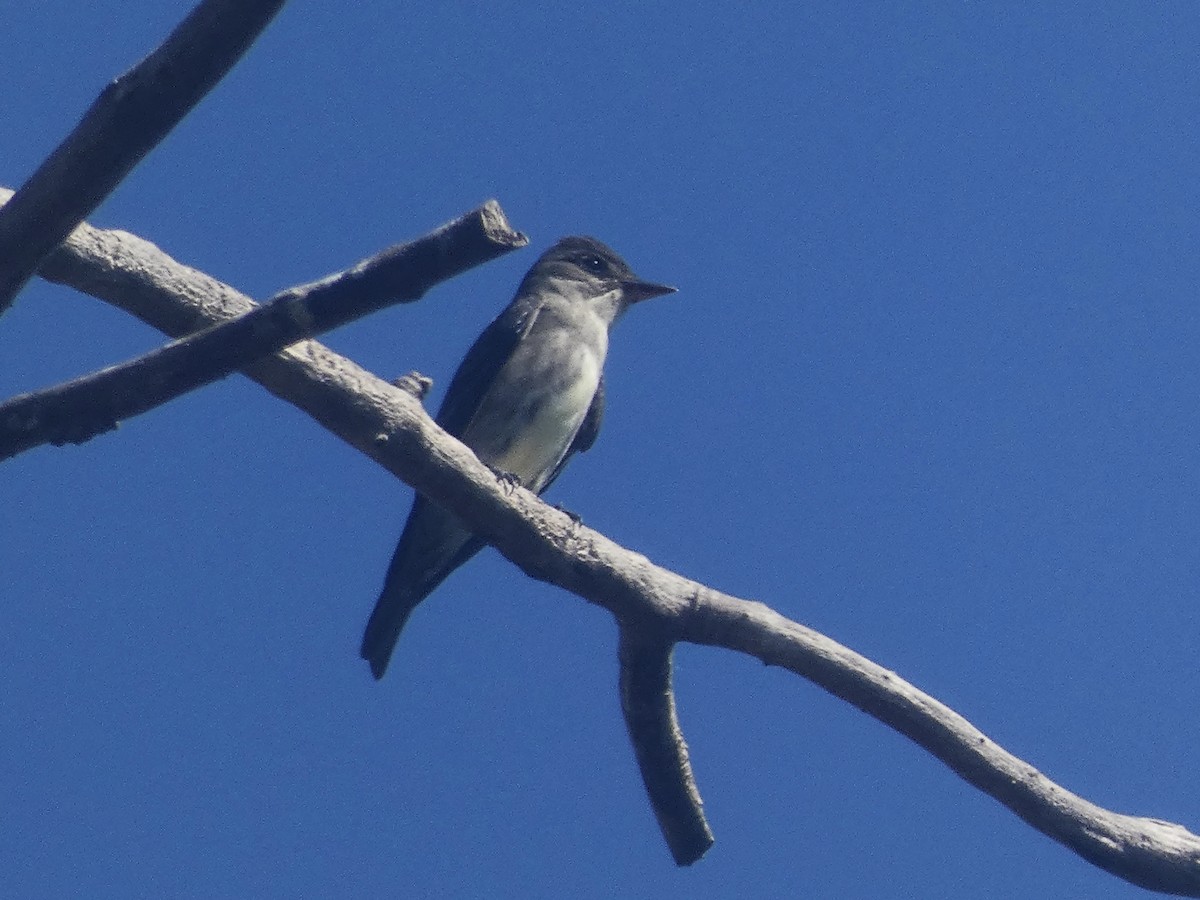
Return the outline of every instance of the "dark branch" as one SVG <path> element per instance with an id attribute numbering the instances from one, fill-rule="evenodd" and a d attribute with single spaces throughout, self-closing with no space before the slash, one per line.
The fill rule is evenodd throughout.
<path id="1" fill-rule="evenodd" d="M 113 191 L 139 161 L 165 137 L 241 57 L 282 6 L 285 0 L 205 0 L 174 30 L 164 43 L 135 67 L 108 85 L 72 132 L 42 164 L 0 214 L 0 313 L 4 312 L 47 255 Z"/>
<path id="2" fill-rule="evenodd" d="M 620 674 L 620 694 L 623 713 L 647 794 L 661 830 L 676 863 L 685 867 L 699 860 L 715 841 L 704 815 L 702 803 L 691 768 L 686 744 L 678 723 L 671 679 L 671 661 L 673 645 L 655 634 L 654 623 L 643 623 L 635 627 L 621 624 L 619 650 Z"/>
<path id="3" fill-rule="evenodd" d="M 0 461 L 41 444 L 81 443 L 115 427 L 118 423 L 225 376 L 251 362 L 301 340 L 332 329 L 394 303 L 417 301 L 431 286 L 528 243 L 524 235 L 512 230 L 497 202 L 492 201 L 414 241 L 392 247 L 346 271 L 306 285 L 285 290 L 264 305 L 127 362 L 45 390 L 19 396 L 0 405 Z"/>

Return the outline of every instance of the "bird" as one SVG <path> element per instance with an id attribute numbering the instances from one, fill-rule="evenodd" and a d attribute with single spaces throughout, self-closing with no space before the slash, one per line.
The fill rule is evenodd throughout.
<path id="1" fill-rule="evenodd" d="M 572 236 L 561 239 L 542 254 L 523 278 L 512 301 L 473 343 L 452 379 L 435 420 L 441 428 L 461 441 L 498 474 L 540 495 L 553 483 L 573 455 L 590 450 L 597 437 L 605 408 L 604 369 L 610 330 L 629 307 L 644 300 L 676 292 L 677 288 L 641 279 L 611 248 L 592 237 Z M 363 636 L 360 651 L 376 680 L 383 678 L 401 633 L 413 610 L 454 571 L 486 545 L 453 515 L 417 493 Z"/>

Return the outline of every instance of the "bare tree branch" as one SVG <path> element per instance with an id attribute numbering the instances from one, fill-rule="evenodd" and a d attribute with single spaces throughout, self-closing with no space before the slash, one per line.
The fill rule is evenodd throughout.
<path id="1" fill-rule="evenodd" d="M 128 419 L 229 374 L 248 363 L 305 338 L 320 334 L 397 302 L 410 302 L 421 298 L 433 285 L 528 243 L 527 238 L 510 227 L 498 203 L 492 201 L 412 242 L 395 245 L 343 272 L 280 292 L 264 305 L 131 360 L 57 386 L 18 396 L 0 405 L 0 461 L 41 444 L 82 443 Z"/>
<path id="2" fill-rule="evenodd" d="M 114 190 L 135 165 L 173 129 L 236 63 L 282 7 L 284 0 L 203 0 L 153 53 L 105 87 L 79 124 L 34 173 L 0 214 L 0 311 L 2 315 L 45 257 Z"/>
<path id="3" fill-rule="evenodd" d="M 704 815 L 700 795 L 695 783 L 685 742 L 678 722 L 671 679 L 673 644 L 658 635 L 655 622 L 632 625 L 622 623 L 620 627 L 619 651 L 620 673 L 619 686 L 623 713 L 648 796 L 661 830 L 676 863 L 681 866 L 690 865 L 700 859 L 715 840 Z"/>
<path id="4" fill-rule="evenodd" d="M 658 643 L 660 670 L 646 684 L 664 685 L 662 648 L 681 641 L 735 650 L 795 672 L 902 733 L 1040 831 L 1117 876 L 1150 890 L 1200 897 L 1200 839 L 1178 824 L 1110 812 L 1064 789 L 999 746 L 955 712 L 877 664 L 758 603 L 723 594 L 657 566 L 545 504 L 529 492 L 498 481 L 467 448 L 441 432 L 411 395 L 395 388 L 313 342 L 304 342 L 246 368 L 246 373 L 454 513 L 530 575 L 558 585 L 612 612 L 623 629 L 651 628 L 636 639 Z M 82 228 L 46 261 L 42 275 L 103 298 L 172 334 L 244 311 L 250 301 L 210 278 L 178 264 L 147 243 L 130 235 Z"/>
<path id="5" fill-rule="evenodd" d="M 819 633 L 783 617 L 765 605 L 702 589 L 691 612 L 683 614 L 679 640 L 739 651 L 795 672 L 900 732 L 937 757 L 970 784 L 993 797 L 1038 830 L 1066 846 L 1099 867 L 1146 889 L 1186 896 L 1200 896 L 1200 838 L 1179 824 L 1111 812 L 1057 785 L 1031 765 L 1004 750 L 962 716 L 893 673 Z M 681 595 L 672 590 L 676 605 Z"/>

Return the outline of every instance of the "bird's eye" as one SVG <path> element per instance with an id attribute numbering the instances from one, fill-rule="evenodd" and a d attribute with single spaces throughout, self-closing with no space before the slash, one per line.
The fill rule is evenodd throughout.
<path id="1" fill-rule="evenodd" d="M 605 272 L 607 268 L 604 261 L 599 256 L 593 255 L 583 258 L 583 266 L 589 271 L 595 274 L 601 274 Z"/>

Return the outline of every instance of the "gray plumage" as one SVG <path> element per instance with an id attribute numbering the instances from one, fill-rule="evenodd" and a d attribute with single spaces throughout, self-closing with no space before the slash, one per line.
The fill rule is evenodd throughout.
<path id="1" fill-rule="evenodd" d="M 610 328 L 632 303 L 675 291 L 670 287 L 641 280 L 610 248 L 590 237 L 566 237 L 545 252 L 527 273 L 510 305 L 487 327 L 468 352 L 450 384 L 436 421 L 442 428 L 472 449 L 483 463 L 512 476 L 527 488 L 540 494 L 554 482 L 571 456 L 590 448 L 598 435 L 604 408 L 603 370 Z M 404 625 L 415 607 L 451 573 L 480 550 L 485 543 L 462 527 L 454 516 L 417 494 L 387 573 L 384 586 L 365 630 L 360 653 L 377 679 L 382 677 Z"/>

